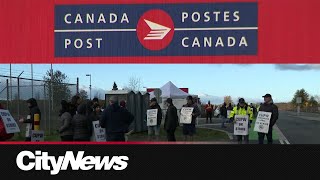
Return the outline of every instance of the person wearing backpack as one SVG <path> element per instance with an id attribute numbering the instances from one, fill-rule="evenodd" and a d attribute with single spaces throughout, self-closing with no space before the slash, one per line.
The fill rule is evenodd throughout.
<path id="1" fill-rule="evenodd" d="M 3 120 L 1 119 L 1 115 L 0 118 L 0 141 L 5 141 L 11 139 L 14 135 L 14 133 L 7 133 L 5 127 Z M 0 102 L 0 109 L 4 109 L 4 108 Z"/>

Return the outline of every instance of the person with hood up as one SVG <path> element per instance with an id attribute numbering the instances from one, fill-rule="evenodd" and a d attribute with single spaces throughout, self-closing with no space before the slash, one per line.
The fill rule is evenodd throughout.
<path id="1" fill-rule="evenodd" d="M 62 100 L 61 103 L 61 109 L 59 114 L 60 120 L 60 124 L 61 124 L 59 129 L 59 133 L 60 135 L 61 141 L 73 141 L 73 136 L 72 121 L 72 117 L 70 111 L 70 106 L 68 102 L 64 100 Z"/>
<path id="2" fill-rule="evenodd" d="M 0 141 L 5 141 L 11 139 L 14 135 L 14 133 L 7 133 L 5 127 L 5 125 L 2 119 L 1 120 L 1 115 L 0 117 Z M 0 109 L 4 109 L 4 108 L 0 102 Z"/>
<path id="3" fill-rule="evenodd" d="M 125 134 L 128 130 L 129 125 L 133 122 L 134 118 L 134 116 L 126 109 L 119 106 L 118 102 L 118 98 L 115 96 L 111 96 L 109 100 L 109 105 L 102 113 L 102 115 L 100 121 L 100 126 L 106 130 L 106 140 L 109 141 L 126 141 Z"/>
<path id="4" fill-rule="evenodd" d="M 272 144 L 273 143 L 272 134 L 273 127 L 276 122 L 277 121 L 279 116 L 278 109 L 278 108 L 273 102 L 272 96 L 269 94 L 267 94 L 261 97 L 265 98 L 264 99 L 264 103 L 260 105 L 259 111 L 266 112 L 270 112 L 272 113 L 271 116 L 268 133 L 267 134 L 258 132 L 259 145 L 264 143 L 264 139 L 265 135 L 267 136 L 268 144 Z"/>
<path id="5" fill-rule="evenodd" d="M 41 112 L 38 106 L 36 99 L 32 98 L 31 98 L 26 101 L 29 109 L 29 113 L 26 119 L 22 117 L 21 116 L 19 122 L 28 124 L 27 125 L 26 128 L 26 137 L 25 141 L 31 141 L 31 130 L 34 130 L 34 118 L 35 114 L 39 114 L 39 124 L 41 120 Z"/>
<path id="6" fill-rule="evenodd" d="M 178 126 L 179 126 L 179 122 L 177 112 L 177 108 L 174 106 L 171 98 L 168 98 L 166 101 L 166 103 L 167 107 L 168 107 L 166 112 L 165 119 L 164 127 L 167 133 L 167 140 L 170 141 L 176 141 L 175 135 L 175 131 Z"/>
<path id="7" fill-rule="evenodd" d="M 91 113 L 92 111 L 91 107 L 88 107 L 88 103 L 86 102 L 84 102 L 80 104 L 77 109 L 77 114 L 74 115 L 72 121 L 73 136 L 73 140 L 76 141 L 90 141 L 90 140 L 92 133 L 93 127 L 92 123 L 92 119 L 88 116 L 88 109 L 89 109 Z"/>

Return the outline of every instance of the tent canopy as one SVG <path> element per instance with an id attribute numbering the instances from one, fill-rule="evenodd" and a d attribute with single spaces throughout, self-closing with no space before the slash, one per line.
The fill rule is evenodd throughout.
<path id="1" fill-rule="evenodd" d="M 161 97 L 164 98 L 186 98 L 189 94 L 183 91 L 177 87 L 170 81 L 164 85 L 160 88 L 161 90 Z"/>

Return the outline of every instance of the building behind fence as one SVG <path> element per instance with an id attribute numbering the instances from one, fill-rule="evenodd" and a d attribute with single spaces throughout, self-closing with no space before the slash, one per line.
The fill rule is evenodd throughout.
<path id="1" fill-rule="evenodd" d="M 27 105 L 26 100 L 32 97 L 36 99 L 41 112 L 41 117 L 40 128 L 50 135 L 56 133 L 59 125 L 59 112 L 61 107 L 60 104 L 61 100 L 65 100 L 70 101 L 71 97 L 79 92 L 79 86 L 78 79 L 75 84 L 67 83 L 56 83 L 48 81 L 16 77 L 12 77 L 8 76 L 0 75 L 0 102 L 7 107 L 13 117 L 18 120 L 22 117 L 26 118 L 29 112 L 29 109 Z M 19 124 L 21 132 L 19 135 L 24 136 L 25 128 L 25 124 Z"/>

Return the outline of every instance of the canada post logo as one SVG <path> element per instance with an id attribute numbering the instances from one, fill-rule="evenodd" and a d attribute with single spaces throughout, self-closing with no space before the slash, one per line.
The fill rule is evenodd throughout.
<path id="1" fill-rule="evenodd" d="M 258 12 L 257 3 L 202 3 L 200 4 L 181 4 L 127 5 L 56 5 L 55 10 L 55 57 L 102 57 L 137 56 L 200 56 L 233 55 L 257 55 L 258 22 Z"/>

